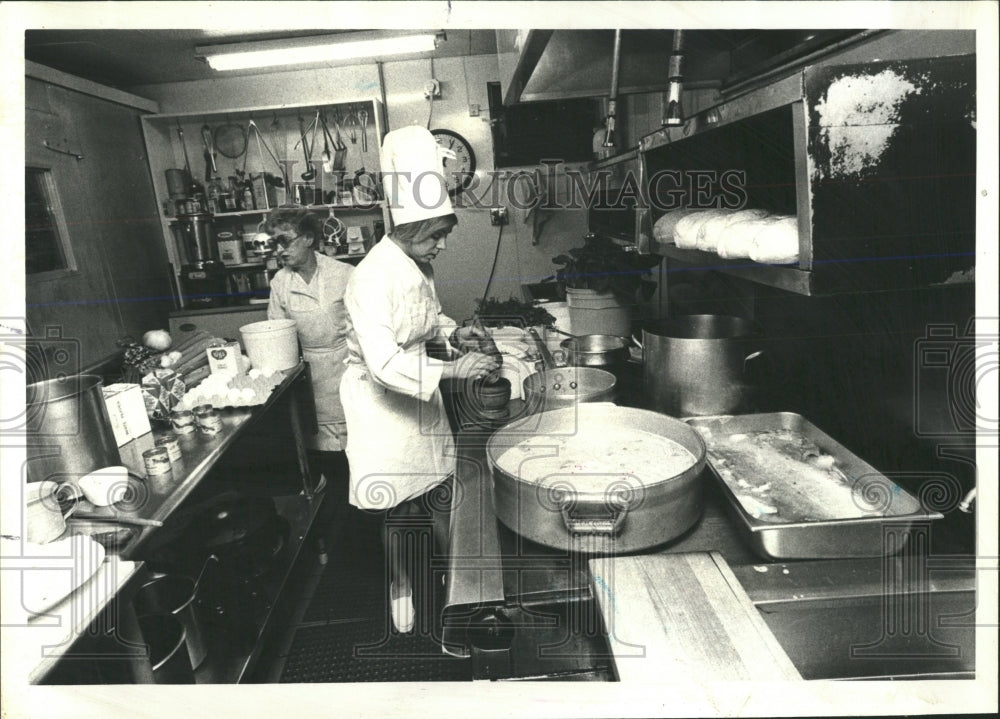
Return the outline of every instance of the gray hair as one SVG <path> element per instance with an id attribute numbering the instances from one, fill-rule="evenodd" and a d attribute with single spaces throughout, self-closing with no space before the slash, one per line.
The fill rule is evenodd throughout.
<path id="1" fill-rule="evenodd" d="M 290 230 L 297 235 L 310 238 L 310 246 L 314 249 L 318 247 L 323 238 L 322 221 L 317 215 L 300 205 L 282 205 L 271 212 L 263 227 L 263 231 L 272 236 L 286 232 Z"/>

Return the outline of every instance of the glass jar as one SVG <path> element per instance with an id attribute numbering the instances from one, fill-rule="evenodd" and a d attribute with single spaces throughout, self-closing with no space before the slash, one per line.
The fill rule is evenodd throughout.
<path id="1" fill-rule="evenodd" d="M 178 434 L 188 434 L 196 431 L 196 422 L 192 411 L 188 410 L 174 410 L 171 414 L 171 424 L 174 431 Z"/>
<path id="2" fill-rule="evenodd" d="M 194 416 L 199 430 L 202 434 L 213 435 L 218 433 L 222 427 L 222 421 L 221 417 L 216 409 L 210 405 L 206 404 L 197 407 L 193 410 Z"/>

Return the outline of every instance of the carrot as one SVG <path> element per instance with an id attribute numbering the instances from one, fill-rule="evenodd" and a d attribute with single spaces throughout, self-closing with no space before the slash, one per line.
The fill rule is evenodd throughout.
<path id="1" fill-rule="evenodd" d="M 187 369 L 189 364 L 198 359 L 202 359 L 207 363 L 207 355 L 205 351 L 218 339 L 214 337 L 210 336 L 197 342 L 183 352 L 181 356 L 172 368 L 181 373 Z M 197 363 L 193 366 L 200 366 Z"/>
<path id="2" fill-rule="evenodd" d="M 208 332 L 204 330 L 197 330 L 185 336 L 183 340 L 170 348 L 170 351 L 176 351 L 183 352 L 194 344 L 196 341 L 204 339 L 210 336 Z"/>
<path id="3" fill-rule="evenodd" d="M 207 377 L 208 377 L 211 372 L 211 368 L 207 364 L 189 371 L 185 374 L 180 376 L 184 384 L 186 389 L 190 389 L 195 386 L 196 386 Z"/>
<path id="4" fill-rule="evenodd" d="M 199 354 L 194 356 L 189 360 L 172 368 L 180 375 L 185 374 L 191 370 L 199 368 L 208 364 L 208 355 L 203 351 Z"/>

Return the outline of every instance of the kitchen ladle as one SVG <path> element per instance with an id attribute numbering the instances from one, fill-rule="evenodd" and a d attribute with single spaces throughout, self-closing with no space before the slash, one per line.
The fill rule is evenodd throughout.
<path id="1" fill-rule="evenodd" d="M 311 149 L 306 137 L 306 129 L 301 114 L 298 119 L 300 129 L 301 141 L 303 148 L 303 152 L 306 164 L 306 171 L 301 174 L 302 181 L 310 181 L 316 178 L 316 173 L 311 164 Z"/>

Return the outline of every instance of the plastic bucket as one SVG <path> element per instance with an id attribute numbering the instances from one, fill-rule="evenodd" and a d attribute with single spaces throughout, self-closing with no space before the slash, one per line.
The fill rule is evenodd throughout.
<path id="1" fill-rule="evenodd" d="M 629 308 L 621 304 L 611 292 L 601 293 L 591 290 L 567 288 L 567 300 L 571 329 L 571 333 L 578 336 L 595 334 L 628 337 L 631 333 L 631 318 Z"/>
<path id="2" fill-rule="evenodd" d="M 299 354 L 295 320 L 279 319 L 252 323 L 239 328 L 244 349 L 255 369 L 286 370 L 295 367 L 299 361 Z"/>

